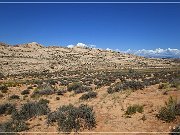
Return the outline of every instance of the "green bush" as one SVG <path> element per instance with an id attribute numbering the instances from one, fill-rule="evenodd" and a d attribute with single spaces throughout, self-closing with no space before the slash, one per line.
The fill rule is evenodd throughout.
<path id="1" fill-rule="evenodd" d="M 176 115 L 180 115 L 180 104 L 177 104 L 177 101 L 171 97 L 170 97 L 168 101 L 169 102 L 165 102 L 165 106 L 160 109 L 158 114 L 156 115 L 158 119 L 168 122 L 170 122 L 176 119 Z"/>
<path id="2" fill-rule="evenodd" d="M 3 114 L 10 114 L 15 110 L 15 106 L 14 105 L 9 103 L 5 103 L 5 104 L 0 105 L 0 115 Z"/>
<path id="3" fill-rule="evenodd" d="M 58 130 L 64 132 L 69 132 L 74 131 L 76 132 L 80 130 L 81 129 L 91 129 L 96 126 L 96 124 L 95 115 L 92 108 L 87 106 L 88 105 L 83 105 L 83 104 L 78 107 L 74 107 L 74 106 L 70 104 L 70 105 L 65 106 L 65 105 L 61 107 L 55 112 L 50 113 L 48 116 L 48 121 L 47 119 L 48 124 L 52 124 L 53 122 L 57 122 L 58 126 Z"/>
<path id="4" fill-rule="evenodd" d="M 91 91 L 87 93 L 82 95 L 80 98 L 82 100 L 87 100 L 88 99 L 97 97 L 97 92 L 96 92 Z"/>
<path id="5" fill-rule="evenodd" d="M 40 102 L 29 102 L 22 105 L 24 106 L 22 106 L 20 111 L 15 111 L 12 113 L 12 117 L 13 119 L 22 120 L 27 120 L 35 116 L 45 115 L 49 113 L 50 111 L 50 110 L 47 104 L 47 101 L 43 100 L 38 101 Z"/>
<path id="6" fill-rule="evenodd" d="M 143 106 L 135 104 L 131 106 L 128 106 L 128 107 L 125 113 L 127 115 L 131 115 L 136 113 L 137 112 L 142 113 L 143 111 Z"/>

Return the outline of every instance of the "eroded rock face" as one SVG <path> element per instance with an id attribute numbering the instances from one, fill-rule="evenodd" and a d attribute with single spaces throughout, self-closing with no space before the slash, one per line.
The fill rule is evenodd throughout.
<path id="1" fill-rule="evenodd" d="M 40 72 L 47 71 L 51 72 L 63 70 L 75 70 L 86 69 L 91 70 L 91 69 L 95 70 L 102 69 L 113 69 L 136 68 L 160 68 L 164 67 L 168 68 L 177 65 L 170 60 L 162 59 L 150 59 L 133 55 L 116 52 L 85 47 L 74 47 L 70 48 L 64 47 L 45 47 L 42 45 L 35 42 L 23 44 L 12 46 L 13 45 L 8 45 L 4 43 L 0 43 L 0 71 L 4 74 L 14 74 L 34 72 Z"/>

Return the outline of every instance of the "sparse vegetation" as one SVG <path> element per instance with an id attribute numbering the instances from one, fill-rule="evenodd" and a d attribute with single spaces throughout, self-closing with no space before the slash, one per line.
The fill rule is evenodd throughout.
<path id="1" fill-rule="evenodd" d="M 15 110 L 15 106 L 14 105 L 9 103 L 4 103 L 6 104 L 1 104 L 0 107 L 0 115 L 3 114 L 10 114 Z"/>
<path id="2" fill-rule="evenodd" d="M 86 105 L 83 105 L 83 104 L 78 107 L 76 107 L 70 104 L 71 105 L 65 106 L 61 106 L 63 107 L 58 108 L 56 112 L 53 112 L 48 115 L 48 124 L 52 124 L 53 122 L 57 122 L 58 124 L 58 129 L 59 131 L 68 132 L 74 131 L 75 132 L 79 131 L 81 128 L 86 129 L 90 129 L 96 126 L 95 114 L 94 113 L 92 108 Z"/>
<path id="3" fill-rule="evenodd" d="M 47 104 L 48 101 L 46 100 L 42 100 L 44 99 L 40 100 L 39 102 L 29 102 L 22 105 L 24 106 L 22 106 L 20 111 L 15 111 L 12 113 L 12 117 L 13 119 L 22 120 L 27 120 L 35 116 L 45 115 L 49 113 L 50 111 L 50 110 Z"/>
<path id="4" fill-rule="evenodd" d="M 131 106 L 128 106 L 128 107 L 125 113 L 127 115 L 131 115 L 136 113 L 137 112 L 142 113 L 143 111 L 143 106 L 141 105 L 135 104 Z"/>
<path id="5" fill-rule="evenodd" d="M 5 85 L 0 85 L 0 91 L 3 93 L 7 93 L 8 87 Z"/>
<path id="6" fill-rule="evenodd" d="M 26 90 L 24 90 L 20 93 L 23 95 L 25 95 L 30 94 L 30 90 L 28 89 Z"/>
<path id="7" fill-rule="evenodd" d="M 95 92 L 91 91 L 87 93 L 82 95 L 80 98 L 82 100 L 86 100 L 92 98 L 96 98 L 97 96 L 97 92 Z"/>
<path id="8" fill-rule="evenodd" d="M 177 101 L 171 97 L 170 97 L 168 101 L 169 102 L 165 102 L 165 106 L 160 109 L 158 115 L 157 113 L 157 118 L 164 121 L 169 122 L 170 122 L 176 119 L 176 115 L 180 115 L 180 104 L 177 104 Z"/>
<path id="9" fill-rule="evenodd" d="M 10 100 L 15 99 L 20 99 L 20 97 L 19 96 L 14 94 L 15 95 L 11 95 L 9 98 Z"/>
<path id="10" fill-rule="evenodd" d="M 29 129 L 27 124 L 23 121 L 21 120 L 10 120 L 10 121 L 3 123 L 0 124 L 0 132 L 19 132 L 24 131 Z M 13 133 L 6 133 L 9 134 L 15 134 Z M 7 134 L 5 133 L 0 133 L 3 134 Z"/>
<path id="11" fill-rule="evenodd" d="M 92 89 L 93 88 L 82 85 L 82 83 L 76 82 L 77 83 L 72 83 L 67 86 L 67 90 L 70 91 L 74 91 L 75 94 L 83 93 L 84 92 L 91 91 Z"/>

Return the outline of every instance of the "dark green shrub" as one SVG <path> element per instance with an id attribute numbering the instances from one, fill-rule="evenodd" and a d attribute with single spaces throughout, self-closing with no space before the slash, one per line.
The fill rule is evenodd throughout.
<path id="1" fill-rule="evenodd" d="M 55 112 L 50 113 L 48 116 L 48 121 L 47 119 L 48 124 L 52 124 L 53 122 L 57 122 L 58 124 L 58 130 L 64 132 L 69 132 L 74 131 L 76 132 L 80 130 L 81 129 L 90 129 L 96 126 L 96 122 L 94 113 L 92 108 L 87 106 L 88 105 L 81 105 L 78 107 L 74 107 L 74 106 L 70 104 L 71 105 L 65 106 L 65 105 L 61 107 Z"/>
<path id="2" fill-rule="evenodd" d="M 27 90 L 22 91 L 21 94 L 23 95 L 30 94 L 30 90 L 27 89 Z"/>
<path id="3" fill-rule="evenodd" d="M 97 92 L 96 92 L 91 91 L 87 93 L 82 95 L 80 98 L 82 100 L 87 100 L 88 99 L 97 97 Z"/>
<path id="4" fill-rule="evenodd" d="M 136 113 L 137 112 L 142 113 L 143 111 L 143 106 L 135 104 L 131 106 L 128 106 L 128 107 L 125 113 L 127 115 L 131 115 Z"/>
<path id="5" fill-rule="evenodd" d="M 8 87 L 5 85 L 0 85 L 0 91 L 3 93 L 7 93 Z"/>
<path id="6" fill-rule="evenodd" d="M 18 132 L 24 131 L 29 129 L 27 124 L 23 121 L 19 120 L 10 120 L 10 121 L 0 124 L 0 132 Z M 5 133 L 3 133 L 5 134 L 7 134 Z M 7 133 L 8 134 L 10 133 Z"/>
<path id="7" fill-rule="evenodd" d="M 10 100 L 15 99 L 20 99 L 20 97 L 19 96 L 14 94 L 15 95 L 11 95 L 9 98 Z"/>
<path id="8" fill-rule="evenodd" d="M 180 125 L 178 126 L 174 129 L 173 128 L 170 134 L 171 135 L 180 135 Z"/>
<path id="9" fill-rule="evenodd" d="M 67 90 L 70 91 L 80 89 L 78 88 L 82 87 L 82 83 L 76 82 L 71 84 L 70 84 L 67 86 Z"/>
<path id="10" fill-rule="evenodd" d="M 14 119 L 23 120 L 27 120 L 35 116 L 45 115 L 49 113 L 50 110 L 47 104 L 47 101 L 43 100 L 42 102 L 42 100 L 39 102 L 29 102 L 22 105 L 24 106 L 22 106 L 20 111 L 16 111 L 12 113 L 12 118 Z"/>
<path id="11" fill-rule="evenodd" d="M 168 101 L 169 102 L 165 102 L 165 106 L 160 109 L 158 114 L 156 115 L 158 119 L 168 122 L 170 122 L 176 119 L 176 115 L 180 115 L 180 105 L 176 103 L 178 102 L 175 100 L 171 97 L 170 97 Z"/>
<path id="12" fill-rule="evenodd" d="M 15 110 L 15 106 L 14 105 L 9 103 L 5 103 L 5 104 L 0 105 L 0 115 L 3 114 L 10 114 Z"/>

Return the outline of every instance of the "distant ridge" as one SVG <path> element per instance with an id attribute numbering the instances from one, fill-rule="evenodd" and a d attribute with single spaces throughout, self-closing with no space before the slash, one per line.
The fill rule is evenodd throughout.
<path id="1" fill-rule="evenodd" d="M 54 72 L 64 70 L 102 70 L 127 69 L 134 68 L 132 69 L 163 68 L 169 68 L 174 67 L 172 68 L 178 67 L 177 60 L 174 61 L 170 59 L 148 58 L 131 54 L 126 54 L 128 53 L 114 51 L 109 49 L 109 50 L 100 49 L 93 46 L 87 46 L 84 44 L 80 43 L 74 46 L 74 45 L 66 47 L 57 46 L 50 46 L 46 47 L 36 42 L 31 43 L 14 45 L 8 45 L 4 43 L 0 43 L 0 72 L 4 74 L 12 74 L 29 73 Z"/>

